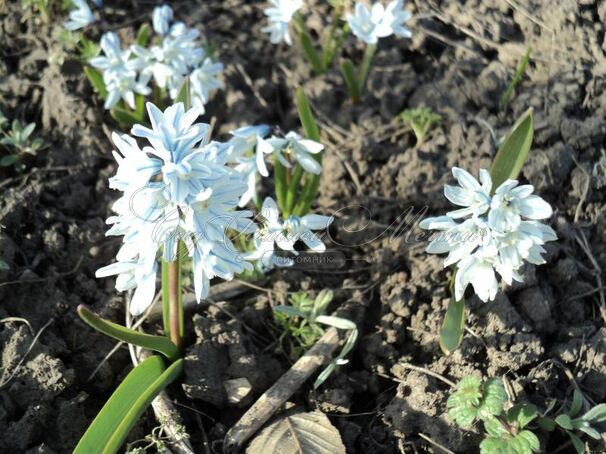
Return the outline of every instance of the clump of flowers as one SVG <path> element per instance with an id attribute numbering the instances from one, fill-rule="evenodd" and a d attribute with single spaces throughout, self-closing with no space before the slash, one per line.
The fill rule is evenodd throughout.
<path id="1" fill-rule="evenodd" d="M 443 266 L 456 265 L 455 298 L 460 301 L 469 283 L 473 286 L 475 292 L 482 301 L 494 300 L 498 289 L 498 284 L 495 272 L 510 286 L 514 280 L 522 282 L 521 268 L 525 261 L 538 265 L 545 263 L 541 254 L 545 252 L 544 243 L 558 239 L 553 229 L 538 221 L 549 218 L 552 214 L 552 207 L 539 196 L 533 194 L 534 188 L 530 185 L 521 185 L 515 180 L 507 180 L 498 187 L 491 197 L 492 181 L 489 171 L 480 169 L 480 183 L 465 170 L 455 167 L 452 171 L 460 186 L 446 185 L 444 191 L 446 198 L 454 204 L 463 207 L 441 216 L 424 219 L 418 226 L 422 228 L 440 231 L 425 248 L 428 253 L 448 253 Z"/>
<path id="2" fill-rule="evenodd" d="M 365 54 L 359 68 L 355 68 L 351 60 L 344 58 L 341 64 L 342 73 L 353 102 L 358 103 L 363 92 L 379 39 L 394 35 L 410 39 L 412 32 L 404 25 L 413 15 L 404 8 L 404 0 L 393 0 L 385 6 L 380 2 L 374 3 L 370 9 L 362 2 L 357 2 L 352 12 L 346 12 L 347 1 L 339 0 L 330 1 L 333 8 L 331 24 L 326 29 L 319 41 L 315 43 L 300 12 L 303 5 L 302 0 L 271 0 L 271 7 L 264 10 L 270 24 L 261 29 L 270 35 L 270 41 L 275 44 L 282 42 L 291 45 L 293 41 L 289 30 L 290 24 L 294 18 L 296 34 L 306 57 L 315 73 L 320 74 L 328 70 L 341 50 L 347 36 L 351 33 L 366 44 Z"/>
<path id="3" fill-rule="evenodd" d="M 229 281 L 236 274 L 253 268 L 235 248 L 227 233 L 228 229 L 248 233 L 256 232 L 256 226 L 251 220 L 252 212 L 234 210 L 247 186 L 240 173 L 226 165 L 230 145 L 209 140 L 210 125 L 195 122 L 201 111 L 195 107 L 185 112 L 182 102 L 161 111 L 149 102 L 147 108 L 152 128 L 134 125 L 130 135 L 113 134 L 113 140 L 118 150 L 113 153 L 119 165 L 117 173 L 110 181 L 110 186 L 125 193 L 113 206 L 116 215 L 109 218 L 107 222 L 113 226 L 106 234 L 123 236 L 123 244 L 117 255 L 117 262 L 97 271 L 97 278 L 117 274 L 116 288 L 120 291 L 134 290 L 130 311 L 135 315 L 143 312 L 151 303 L 155 294 L 158 253 L 161 249 L 163 261 L 176 261 L 179 241 L 184 243 L 193 262 L 194 286 L 197 299 L 207 297 L 210 279 L 217 276 Z M 141 148 L 133 136 L 146 139 L 148 144 Z"/>
<path id="4" fill-rule="evenodd" d="M 185 82 L 189 81 L 188 92 L 189 102 L 203 112 L 213 92 L 222 86 L 219 78 L 223 70 L 223 65 L 213 60 L 199 43 L 200 34 L 197 30 L 187 27 L 183 22 L 173 21 L 173 11 L 168 5 L 154 8 L 152 24 L 156 35 L 149 46 L 145 45 L 147 39 L 123 49 L 117 34 L 107 31 L 101 38 L 102 55 L 89 60 L 90 65 L 102 72 L 104 89 L 107 93 L 105 97 L 105 109 L 111 109 L 122 99 L 129 108 L 135 110 L 135 94 L 146 96 L 152 92 L 151 82 L 161 101 L 166 95 L 172 100 L 176 100 Z"/>

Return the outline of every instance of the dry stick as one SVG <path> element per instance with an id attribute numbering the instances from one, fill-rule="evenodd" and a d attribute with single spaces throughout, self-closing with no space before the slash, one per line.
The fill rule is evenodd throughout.
<path id="1" fill-rule="evenodd" d="M 303 384 L 313 373 L 331 358 L 339 343 L 339 336 L 336 328 L 330 328 L 309 351 L 305 354 L 271 387 L 266 391 L 227 433 L 224 441 L 223 452 L 237 452 L 249 438 L 256 433 Z"/>
<path id="2" fill-rule="evenodd" d="M 455 453 L 442 445 L 433 440 L 428 436 L 422 433 L 417 434 L 429 443 L 446 453 L 449 454 L 455 454 Z"/>

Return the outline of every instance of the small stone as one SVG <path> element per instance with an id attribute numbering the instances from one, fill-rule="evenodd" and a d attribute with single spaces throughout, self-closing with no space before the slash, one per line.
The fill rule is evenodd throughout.
<path id="1" fill-rule="evenodd" d="M 227 394 L 227 399 L 229 403 L 236 405 L 242 402 L 250 393 L 252 389 L 252 386 L 249 381 L 245 378 L 237 378 L 235 379 L 226 380 L 223 385 Z"/>

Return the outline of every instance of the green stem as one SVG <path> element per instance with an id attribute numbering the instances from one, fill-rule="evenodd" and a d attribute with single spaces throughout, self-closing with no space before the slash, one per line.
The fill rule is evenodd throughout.
<path id="1" fill-rule="evenodd" d="M 276 196 L 278 205 L 284 217 L 287 217 L 287 212 L 285 203 L 286 201 L 286 182 L 285 178 L 286 170 L 283 164 L 277 159 L 275 159 L 274 166 L 274 179 Z"/>
<path id="2" fill-rule="evenodd" d="M 359 83 L 359 92 L 361 96 L 364 93 L 370 69 L 374 55 L 376 51 L 377 45 L 375 44 L 369 44 L 366 48 L 360 70 Z"/>
<path id="3" fill-rule="evenodd" d="M 295 203 L 295 198 L 297 194 L 297 190 L 304 172 L 302 167 L 297 164 L 291 179 L 288 185 L 286 196 L 285 207 L 287 213 L 284 213 L 284 217 L 291 213 L 294 207 Z"/>

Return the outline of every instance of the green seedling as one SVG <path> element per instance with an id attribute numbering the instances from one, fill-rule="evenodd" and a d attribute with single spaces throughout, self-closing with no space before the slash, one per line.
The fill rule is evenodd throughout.
<path id="1" fill-rule="evenodd" d="M 530 56 L 532 49 L 528 47 L 517 68 L 513 78 L 509 84 L 505 92 L 501 95 L 500 100 L 500 107 L 502 108 L 506 107 L 510 100 L 515 88 L 521 80 L 525 72 L 527 66 L 529 62 Z"/>
<path id="2" fill-rule="evenodd" d="M 585 444 L 582 439 L 585 435 L 596 440 L 601 440 L 601 432 L 598 430 L 597 425 L 606 421 L 606 404 L 602 403 L 595 406 L 583 413 L 585 399 L 579 390 L 575 389 L 573 393 L 573 399 L 567 409 L 563 409 L 555 418 L 544 417 L 539 420 L 539 426 L 546 431 L 552 431 L 558 428 L 566 433 L 570 439 L 573 446 L 578 454 L 586 453 Z"/>
<path id="3" fill-rule="evenodd" d="M 407 109 L 400 114 L 401 119 L 409 125 L 413 130 L 419 144 L 423 143 L 426 135 L 436 122 L 437 123 L 443 118 L 434 112 L 428 107 L 418 107 L 420 108 Z"/>
<path id="4" fill-rule="evenodd" d="M 538 411 L 532 404 L 516 404 L 506 411 L 505 406 L 508 400 L 506 392 L 501 380 L 493 378 L 484 382 L 478 377 L 470 376 L 462 379 L 447 401 L 448 414 L 458 425 L 464 428 L 469 428 L 477 421 L 483 422 L 486 436 L 480 445 L 480 454 L 531 454 L 540 450 L 540 443 L 538 437 L 526 426 L 538 416 Z"/>
<path id="5" fill-rule="evenodd" d="M 13 120 L 10 129 L 5 129 L 8 124 L 7 118 L 0 112 L 0 132 L 3 136 L 0 140 L 0 145 L 11 154 L 0 158 L 0 167 L 5 167 L 14 166 L 17 171 L 24 171 L 25 165 L 21 162 L 24 155 L 30 155 L 35 156 L 39 150 L 47 146 L 41 138 L 32 138 L 31 136 L 35 128 L 35 123 L 30 123 L 26 125 L 17 120 Z"/>
<path id="6" fill-rule="evenodd" d="M 333 292 L 329 290 L 323 290 L 313 299 L 305 292 L 297 292 L 289 298 L 290 305 L 279 305 L 274 308 L 274 318 L 278 326 L 282 328 L 280 339 L 281 344 L 285 341 L 289 342 L 290 358 L 294 361 L 313 346 L 325 332 L 324 326 L 331 326 L 339 329 L 350 330 L 350 334 L 341 352 L 321 373 L 314 384 L 314 388 L 318 387 L 336 370 L 337 366 L 348 363 L 345 357 L 353 348 L 358 334 L 355 323 L 347 319 L 335 316 L 325 315 L 328 307 L 333 298 Z"/>

